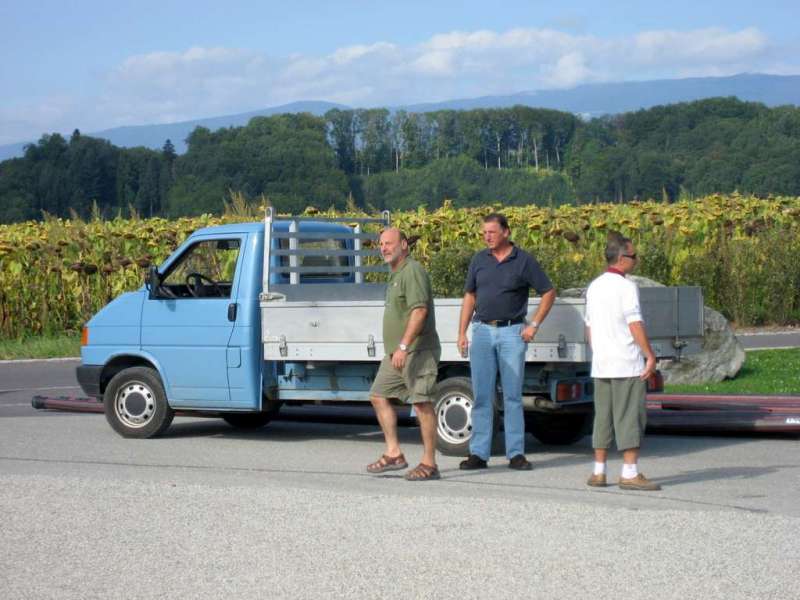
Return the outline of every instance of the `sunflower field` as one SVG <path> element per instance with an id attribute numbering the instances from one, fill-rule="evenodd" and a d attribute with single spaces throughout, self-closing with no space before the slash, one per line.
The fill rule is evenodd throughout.
<path id="1" fill-rule="evenodd" d="M 800 198 L 775 197 L 767 199 L 730 194 L 674 203 L 638 202 L 619 204 L 562 205 L 558 207 L 493 205 L 476 208 L 454 208 L 448 201 L 437 211 L 420 210 L 392 214 L 392 222 L 406 232 L 413 244 L 413 254 L 430 269 L 435 292 L 440 296 L 460 296 L 470 254 L 483 247 L 480 231 L 481 216 L 497 211 L 507 215 L 512 231 L 512 240 L 535 255 L 558 289 L 584 286 L 604 268 L 603 252 L 607 231 L 616 230 L 633 239 L 640 259 L 637 273 L 668 285 L 702 285 L 706 302 L 740 325 L 800 323 Z M 191 232 L 201 227 L 259 218 L 260 207 L 239 207 L 223 216 L 206 215 L 170 221 L 161 218 L 93 220 L 47 218 L 43 221 L 0 226 L 0 338 L 6 339 L 79 330 L 92 314 L 120 293 L 141 287 L 147 268 L 164 260 Z M 306 213 L 329 217 L 336 213 L 309 208 Z M 354 210 L 345 216 L 358 216 Z"/>

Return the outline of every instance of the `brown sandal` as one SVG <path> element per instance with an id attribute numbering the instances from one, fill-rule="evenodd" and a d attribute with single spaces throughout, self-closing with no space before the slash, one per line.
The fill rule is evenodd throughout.
<path id="1" fill-rule="evenodd" d="M 378 474 L 388 471 L 402 470 L 408 467 L 406 460 L 402 453 L 394 458 L 387 455 L 382 455 L 378 461 L 367 465 L 366 469 L 369 473 Z"/>
<path id="2" fill-rule="evenodd" d="M 409 481 L 420 481 L 437 480 L 441 478 L 439 471 L 437 466 L 433 466 L 422 463 L 420 463 L 412 470 L 405 474 L 405 479 Z"/>

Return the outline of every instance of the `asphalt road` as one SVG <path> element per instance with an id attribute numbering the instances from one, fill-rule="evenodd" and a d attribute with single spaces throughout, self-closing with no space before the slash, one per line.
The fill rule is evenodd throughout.
<path id="1" fill-rule="evenodd" d="M 568 448 L 546 447 L 529 438 L 527 451 L 536 469 L 523 473 L 508 470 L 500 453 L 492 459 L 490 469 L 480 472 L 459 472 L 457 458 L 440 457 L 441 482 L 409 483 L 399 476 L 373 477 L 363 467 L 382 452 L 380 431 L 371 422 L 278 421 L 257 432 L 240 433 L 217 419 L 177 418 L 164 438 L 131 441 L 115 435 L 101 415 L 36 411 L 29 407 L 32 394 L 77 395 L 71 361 L 0 364 L 0 598 L 424 598 L 621 597 L 686 598 L 797 598 L 800 456 L 797 439 L 771 438 L 651 436 L 640 466 L 665 488 L 657 493 L 624 492 L 614 487 L 598 490 L 584 486 L 591 462 L 589 438 Z M 417 428 L 402 428 L 402 441 L 410 463 L 420 457 Z M 621 463 L 615 456 L 609 464 L 614 480 Z"/>
<path id="2" fill-rule="evenodd" d="M 764 330 L 760 331 L 741 332 L 736 335 L 746 350 L 763 349 L 792 348 L 800 347 L 800 330 L 796 329 L 791 330 L 775 331 Z"/>

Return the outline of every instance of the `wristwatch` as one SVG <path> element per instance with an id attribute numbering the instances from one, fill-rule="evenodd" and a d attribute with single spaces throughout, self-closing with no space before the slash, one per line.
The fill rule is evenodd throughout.
<path id="1" fill-rule="evenodd" d="M 539 328 L 539 324 L 537 321 L 533 320 L 528 323 L 529 328 L 530 327 Z"/>
<path id="2" fill-rule="evenodd" d="M 398 346 L 399 350 L 406 352 L 408 351 L 408 345 L 404 344 L 405 343 L 400 343 Z"/>

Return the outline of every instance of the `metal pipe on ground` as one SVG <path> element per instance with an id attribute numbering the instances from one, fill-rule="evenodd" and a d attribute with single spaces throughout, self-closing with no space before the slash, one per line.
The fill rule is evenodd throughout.
<path id="1" fill-rule="evenodd" d="M 763 395 L 715 395 L 654 393 L 647 395 L 648 430 L 657 433 L 775 433 L 800 436 L 800 395 L 791 396 Z M 87 413 L 104 413 L 103 403 L 93 398 L 34 396 L 31 401 L 33 408 L 40 409 Z"/>

